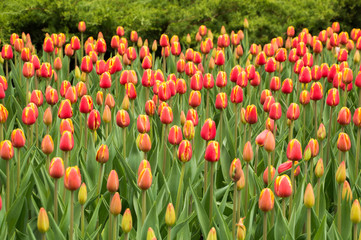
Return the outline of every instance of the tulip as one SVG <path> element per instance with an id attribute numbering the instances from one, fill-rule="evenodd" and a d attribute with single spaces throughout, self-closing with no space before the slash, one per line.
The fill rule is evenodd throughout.
<path id="1" fill-rule="evenodd" d="M 352 200 L 352 192 L 349 184 L 347 180 L 343 183 L 342 194 L 342 200 L 346 200 L 347 202 L 351 200 Z"/>
<path id="2" fill-rule="evenodd" d="M 266 188 L 261 191 L 259 199 L 259 208 L 264 212 L 263 223 L 263 239 L 266 240 L 267 238 L 267 212 L 273 209 L 274 205 L 274 195 L 271 189 L 267 188 Z"/>
<path id="3" fill-rule="evenodd" d="M 346 151 L 350 150 L 351 146 L 351 142 L 349 137 L 346 133 L 342 132 L 340 133 L 339 133 L 337 141 L 337 148 L 342 152 L 348 152 Z"/>
<path id="4" fill-rule="evenodd" d="M 45 238 L 45 234 L 49 229 L 49 221 L 47 213 L 45 209 L 44 208 L 40 208 L 38 216 L 37 226 L 40 233 L 42 234 L 43 238 L 44 240 Z"/>
<path id="5" fill-rule="evenodd" d="M 129 208 L 127 208 L 124 213 L 122 218 L 121 227 L 124 233 L 125 233 L 125 237 L 124 239 L 128 240 L 128 233 L 131 231 L 132 227 L 132 216 Z"/>
<path id="6" fill-rule="evenodd" d="M 152 175 L 149 163 L 147 160 L 143 160 L 140 165 L 138 171 L 138 179 L 137 183 L 139 188 L 142 190 L 142 224 L 144 224 L 144 222 L 146 215 L 146 190 L 150 188 L 152 183 Z"/>
<path id="7" fill-rule="evenodd" d="M 174 225 L 176 221 L 176 217 L 174 208 L 172 203 L 169 203 L 166 210 L 165 217 L 165 222 L 168 227 L 168 237 L 169 235 L 168 240 L 170 237 L 170 228 Z"/>
<path id="8" fill-rule="evenodd" d="M 46 89 L 45 96 L 45 98 L 48 104 L 51 105 L 55 105 L 58 101 L 58 95 L 57 90 L 53 88 L 50 86 L 49 85 Z"/>
<path id="9" fill-rule="evenodd" d="M 62 119 L 71 118 L 73 116 L 73 112 L 70 100 L 66 99 L 61 101 L 58 111 L 58 117 Z"/>
<path id="10" fill-rule="evenodd" d="M 71 240 L 73 239 L 73 235 L 74 207 L 74 191 L 78 189 L 80 187 L 81 183 L 81 177 L 79 168 L 77 166 L 73 167 L 68 167 L 66 170 L 64 180 L 64 187 L 71 191 L 71 201 L 70 218 L 70 222 L 69 239 Z"/>
<path id="11" fill-rule="evenodd" d="M 239 222 L 236 224 L 237 228 L 237 232 L 236 237 L 237 240 L 245 240 L 246 236 L 246 228 L 243 222 L 244 220 L 244 218 L 240 218 Z"/>
<path id="12" fill-rule="evenodd" d="M 79 190 L 78 195 L 78 202 L 80 203 L 81 207 L 81 228 L 82 236 L 84 236 L 84 204 L 86 203 L 87 197 L 87 189 L 85 183 L 82 183 L 82 184 Z"/>
<path id="13" fill-rule="evenodd" d="M 121 200 L 118 192 L 117 192 L 113 195 L 110 205 L 110 213 L 114 215 L 115 216 L 119 215 L 121 211 Z"/>
<path id="14" fill-rule="evenodd" d="M 307 209 L 307 240 L 311 240 L 311 209 L 314 205 L 315 200 L 314 198 L 314 194 L 312 186 L 309 182 L 304 193 L 304 204 Z"/>
<path id="15" fill-rule="evenodd" d="M 353 239 L 357 239 L 357 225 L 361 220 L 361 209 L 360 204 L 357 198 L 353 203 L 351 209 L 350 215 L 350 219 L 351 221 L 354 225 Z"/>
<path id="16" fill-rule="evenodd" d="M 213 227 L 212 227 L 207 236 L 207 239 L 205 240 L 217 240 L 217 236 L 216 229 Z"/>
<path id="17" fill-rule="evenodd" d="M 8 212 L 10 205 L 10 171 L 9 160 L 11 160 L 13 158 L 14 154 L 14 150 L 12 144 L 9 140 L 5 140 L 0 142 L 0 157 L 4 160 L 6 160 L 6 184 L 6 209 Z"/>
<path id="18" fill-rule="evenodd" d="M 289 179 L 288 175 L 280 175 L 282 176 L 277 176 L 276 178 L 274 187 L 276 195 L 282 198 L 283 198 L 282 203 L 282 210 L 284 217 L 285 215 L 286 209 L 285 202 L 285 198 L 291 196 L 292 194 L 292 186 L 290 178 Z"/>
<path id="19" fill-rule="evenodd" d="M 342 107 L 339 112 L 338 116 L 337 121 L 341 126 L 342 124 L 342 127 L 349 124 L 351 121 L 351 114 L 350 110 L 346 107 Z"/>

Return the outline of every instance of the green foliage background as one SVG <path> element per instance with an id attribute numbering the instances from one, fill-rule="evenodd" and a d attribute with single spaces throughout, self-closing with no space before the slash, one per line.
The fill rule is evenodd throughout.
<path id="1" fill-rule="evenodd" d="M 39 46 L 42 42 L 45 33 L 56 33 L 63 32 L 67 35 L 77 33 L 77 23 L 81 20 L 85 20 L 87 27 L 86 35 L 97 36 L 98 31 L 102 31 L 107 41 L 114 35 L 117 26 L 123 26 L 128 37 L 130 30 L 136 30 L 143 39 L 147 38 L 151 41 L 159 38 L 162 33 L 166 33 L 170 35 L 176 34 L 184 38 L 188 32 L 193 38 L 200 24 L 204 24 L 214 32 L 218 32 L 223 24 L 229 30 L 236 30 L 243 29 L 243 19 L 247 16 L 250 26 L 250 40 L 259 43 L 264 43 L 273 37 L 284 35 L 288 26 L 293 25 L 298 30 L 306 26 L 313 34 L 317 34 L 320 30 L 330 26 L 333 21 L 339 21 L 343 30 L 349 31 L 354 27 L 361 26 L 361 20 L 357 13 L 361 11 L 361 1 L 345 0 L 231 0 L 224 1 L 218 0 L 138 0 L 132 1 L 122 0 L 13 0 L 0 1 L 0 38 L 7 43 L 11 32 L 19 33 L 23 32 L 31 34 L 33 43 Z"/>

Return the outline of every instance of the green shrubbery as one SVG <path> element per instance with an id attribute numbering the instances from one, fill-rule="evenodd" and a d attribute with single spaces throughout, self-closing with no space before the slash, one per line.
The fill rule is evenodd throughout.
<path id="1" fill-rule="evenodd" d="M 45 33 L 61 32 L 73 34 L 77 32 L 77 23 L 83 19 L 87 25 L 86 35 L 97 36 L 98 30 L 102 31 L 106 39 L 110 41 L 111 36 L 115 34 L 116 27 L 120 25 L 124 27 L 127 35 L 132 30 L 136 30 L 143 39 L 147 38 L 151 41 L 158 38 L 163 32 L 171 35 L 176 34 L 184 38 L 188 32 L 194 38 L 199 25 L 204 24 L 214 32 L 218 32 L 223 24 L 228 31 L 243 29 L 243 19 L 247 17 L 250 24 L 250 40 L 259 43 L 264 43 L 276 36 L 283 36 L 288 25 L 293 25 L 298 30 L 307 26 L 313 34 L 317 34 L 320 30 L 330 26 L 333 21 L 340 21 L 342 29 L 349 31 L 352 27 L 361 27 L 361 19 L 356 16 L 361 9 L 361 2 L 346 0 L 296 0 L 292 1 L 282 0 L 230 0 L 226 1 L 216 0 L 200 0 L 196 1 L 188 0 L 138 0 L 134 1 L 120 0 L 64 0 L 60 1 L 48 0 L 13 0 L 0 2 L 0 8 L 3 12 L 0 16 L 0 38 L 6 42 L 12 32 L 19 33 L 23 32 L 31 34 L 33 41 L 38 47 L 42 42 Z"/>

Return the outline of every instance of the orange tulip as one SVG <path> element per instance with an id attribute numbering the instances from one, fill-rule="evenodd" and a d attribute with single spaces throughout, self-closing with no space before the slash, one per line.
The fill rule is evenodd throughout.
<path id="1" fill-rule="evenodd" d="M 267 188 L 266 188 L 261 191 L 259 199 L 259 207 L 263 212 L 267 212 L 273 209 L 274 205 L 274 195 L 271 189 Z"/>
<path id="2" fill-rule="evenodd" d="M 81 176 L 79 168 L 76 166 L 72 167 L 68 167 L 66 170 L 64 180 L 64 187 L 71 191 L 77 190 L 80 187 L 81 183 Z"/>

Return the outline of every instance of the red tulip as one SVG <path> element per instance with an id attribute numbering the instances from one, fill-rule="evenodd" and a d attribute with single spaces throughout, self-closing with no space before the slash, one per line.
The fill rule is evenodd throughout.
<path id="1" fill-rule="evenodd" d="M 25 137 L 24 132 L 20 129 L 18 128 L 13 130 L 11 136 L 11 140 L 13 147 L 18 148 L 23 148 L 21 147 L 25 146 Z"/>
<path id="2" fill-rule="evenodd" d="M 100 127 L 101 121 L 100 114 L 98 110 L 94 109 L 90 112 L 90 113 L 88 117 L 87 124 L 89 129 L 92 130 L 96 130 Z"/>
<path id="3" fill-rule="evenodd" d="M 64 131 L 60 139 L 59 148 L 63 151 L 67 152 L 72 150 L 74 146 L 74 139 L 73 134 L 69 131 Z"/>
<path id="4" fill-rule="evenodd" d="M 292 139 L 288 144 L 286 154 L 288 159 L 294 161 L 298 161 L 302 159 L 302 151 L 300 142 L 296 139 Z"/>
<path id="5" fill-rule="evenodd" d="M 141 134 L 143 133 L 140 133 L 137 138 L 136 141 L 138 148 L 142 151 L 146 153 L 147 152 L 151 150 L 151 141 L 149 135 L 147 133 Z"/>
<path id="6" fill-rule="evenodd" d="M 273 209 L 274 205 L 274 195 L 271 189 L 267 188 L 266 188 L 261 191 L 259 199 L 259 207 L 263 212 L 267 212 Z"/>
<path id="7" fill-rule="evenodd" d="M 292 186 L 290 178 L 289 179 L 288 175 L 280 175 L 282 176 L 277 176 L 276 178 L 274 187 L 276 195 L 283 198 L 288 197 L 292 195 Z"/>
<path id="8" fill-rule="evenodd" d="M 77 190 L 80 187 L 81 183 L 81 176 L 79 168 L 76 166 L 74 167 L 68 167 L 66 170 L 64 180 L 64 187 L 71 191 Z"/>
<path id="9" fill-rule="evenodd" d="M 58 157 L 56 157 L 52 159 L 49 167 L 49 175 L 53 178 L 57 179 L 61 178 L 64 174 L 64 164 L 62 158 Z"/>
<path id="10" fill-rule="evenodd" d="M 297 103 L 291 103 L 287 111 L 287 118 L 291 120 L 297 120 L 300 114 L 300 112 L 299 107 Z"/>
<path id="11" fill-rule="evenodd" d="M 99 148 L 96 154 L 96 161 L 102 164 L 106 163 L 109 159 L 109 150 L 107 145 L 103 144 L 99 147 Z"/>
<path id="12" fill-rule="evenodd" d="M 130 119 L 129 115 L 127 111 L 122 109 L 117 112 L 116 118 L 116 122 L 119 127 L 123 128 L 127 127 L 130 123 Z"/>
<path id="13" fill-rule="evenodd" d="M 351 121 L 351 114 L 350 110 L 346 107 L 342 107 L 339 112 L 338 116 L 337 121 L 340 125 L 348 125 Z"/>
<path id="14" fill-rule="evenodd" d="M 36 118 L 36 113 L 34 109 L 31 107 L 28 106 L 24 108 L 22 115 L 22 119 L 23 123 L 27 125 L 31 125 L 35 123 L 37 116 Z"/>
<path id="15" fill-rule="evenodd" d="M 54 143 L 52 137 L 49 135 L 45 135 L 42 141 L 41 146 L 42 152 L 47 155 L 49 155 L 53 152 L 54 148 Z"/>
<path id="16" fill-rule="evenodd" d="M 145 133 L 150 131 L 150 124 L 149 117 L 146 115 L 139 115 L 137 119 L 137 129 L 139 133 Z"/>
<path id="17" fill-rule="evenodd" d="M 12 159 L 14 155 L 14 150 L 11 141 L 7 140 L 5 140 L 0 142 L 0 157 L 4 160 L 8 160 Z"/>
<path id="18" fill-rule="evenodd" d="M 64 131 L 70 131 L 73 135 L 74 133 L 74 127 L 71 119 L 69 118 L 67 119 L 62 119 L 60 125 L 59 129 L 60 131 L 60 135 L 62 135 Z"/>
<path id="19" fill-rule="evenodd" d="M 346 133 L 342 132 L 340 133 L 339 133 L 337 141 L 337 147 L 340 151 L 344 152 L 348 152 L 346 151 L 350 150 L 351 146 L 351 142 L 349 137 Z"/>
<path id="20" fill-rule="evenodd" d="M 181 128 L 175 125 L 171 127 L 169 131 L 168 138 L 169 143 L 173 145 L 179 145 L 183 138 Z"/>
<path id="21" fill-rule="evenodd" d="M 249 124 L 253 124 L 257 122 L 257 110 L 256 106 L 252 104 L 253 105 L 248 105 L 246 109 L 245 119 Z"/>
<path id="22" fill-rule="evenodd" d="M 220 156 L 220 147 L 218 142 L 216 141 L 210 141 L 207 146 L 206 148 L 205 155 L 205 160 L 212 162 L 217 162 L 219 160 Z"/>
<path id="23" fill-rule="evenodd" d="M 191 143 L 187 140 L 182 140 L 180 144 L 179 145 L 178 150 L 178 154 L 177 154 L 179 161 L 183 162 L 184 163 L 189 161 L 192 157 L 192 148 Z"/>
<path id="24" fill-rule="evenodd" d="M 228 103 L 228 101 L 227 96 L 225 92 L 220 92 L 222 93 L 218 93 L 216 97 L 215 105 L 217 109 L 225 109 L 227 107 Z"/>

